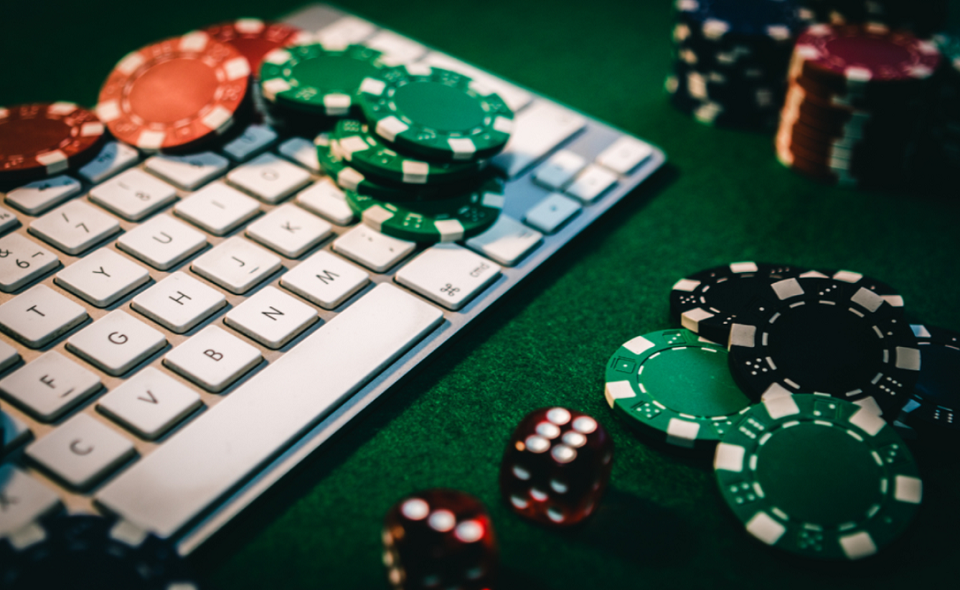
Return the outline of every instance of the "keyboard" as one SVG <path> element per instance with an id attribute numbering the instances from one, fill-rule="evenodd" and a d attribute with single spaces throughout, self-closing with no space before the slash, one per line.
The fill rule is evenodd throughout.
<path id="1" fill-rule="evenodd" d="M 335 183 L 322 174 L 311 137 L 283 136 L 266 124 L 254 124 L 219 150 L 181 156 L 145 155 L 125 144 L 109 142 L 97 158 L 77 171 L 13 189 L 3 195 L 0 220 L 0 417 L 5 427 L 5 458 L 0 470 L 0 536 L 30 538 L 37 519 L 54 511 L 115 513 L 131 531 L 149 531 L 175 542 L 181 554 L 189 554 L 282 477 L 363 412 L 485 314 L 497 314 L 495 303 L 659 168 L 666 158 L 657 147 L 533 92 L 368 21 L 324 5 L 312 5 L 284 19 L 328 42 L 368 44 L 399 63 L 422 63 L 463 72 L 496 90 L 517 114 L 511 143 L 492 163 L 506 178 L 504 214 L 490 230 L 465 242 L 424 246 L 383 235 L 356 220 Z"/>

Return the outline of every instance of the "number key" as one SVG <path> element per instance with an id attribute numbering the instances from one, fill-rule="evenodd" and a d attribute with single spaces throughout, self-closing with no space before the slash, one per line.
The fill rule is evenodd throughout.
<path id="1" fill-rule="evenodd" d="M 107 237 L 120 230 L 119 221 L 83 202 L 74 201 L 66 203 L 30 223 L 29 231 L 68 254 L 76 255 L 86 250 Z"/>
<path id="2" fill-rule="evenodd" d="M 0 239 L 0 291 L 7 292 L 15 291 L 57 267 L 60 263 L 57 255 L 19 234 L 14 233 Z"/>

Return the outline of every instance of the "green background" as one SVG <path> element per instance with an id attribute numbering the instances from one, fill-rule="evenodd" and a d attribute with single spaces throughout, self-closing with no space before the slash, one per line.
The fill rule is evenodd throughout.
<path id="1" fill-rule="evenodd" d="M 960 471 L 956 464 L 924 463 L 925 502 L 905 541 L 878 558 L 838 568 L 793 561 L 762 547 L 737 526 L 720 498 L 709 463 L 646 446 L 606 407 L 603 396 L 603 365 L 621 343 L 641 333 L 671 327 L 667 295 L 676 279 L 706 267 L 741 260 L 777 261 L 818 268 L 848 268 L 880 278 L 900 289 L 912 314 L 923 321 L 959 330 L 960 202 L 955 189 L 940 195 L 883 194 L 826 188 L 789 172 L 774 160 L 770 136 L 704 127 L 669 108 L 661 84 L 670 62 L 670 2 L 621 0 L 440 2 L 371 0 L 341 3 L 358 14 L 511 79 L 663 147 L 670 164 L 556 256 L 444 354 L 377 407 L 191 557 L 207 588 L 380 588 L 386 585 L 380 561 L 379 532 L 383 515 L 405 493 L 436 486 L 459 488 L 480 497 L 489 507 L 502 548 L 503 589 L 779 587 L 930 587 L 944 578 L 954 581 L 960 553 Z M 102 80 L 122 54 L 152 41 L 237 16 L 278 17 L 302 4 L 295 0 L 46 3 L 18 0 L 4 3 L 0 16 L 0 104 L 57 99 L 93 105 Z M 593 414 L 610 430 L 617 446 L 611 486 L 596 516 L 578 531 L 554 532 L 518 519 L 499 501 L 496 476 L 503 447 L 514 425 L 532 408 L 560 404 Z"/>

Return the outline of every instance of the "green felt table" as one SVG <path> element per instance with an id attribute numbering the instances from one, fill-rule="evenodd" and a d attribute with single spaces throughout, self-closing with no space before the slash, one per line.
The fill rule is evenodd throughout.
<path id="1" fill-rule="evenodd" d="M 960 466 L 946 462 L 924 465 L 924 505 L 903 543 L 880 557 L 838 568 L 788 560 L 757 543 L 732 519 L 717 490 L 709 459 L 698 460 L 648 447 L 610 411 L 603 398 L 603 365 L 621 343 L 641 333 L 672 327 L 667 296 L 676 279 L 706 267 L 741 260 L 781 261 L 816 268 L 848 268 L 882 279 L 900 289 L 914 318 L 960 330 L 960 199 L 957 194 L 913 195 L 861 192 L 824 187 L 784 169 L 775 160 L 770 136 L 704 127 L 670 108 L 661 87 L 670 62 L 670 1 L 589 0 L 449 2 L 356 0 L 341 3 L 356 13 L 520 83 L 663 147 L 670 163 L 498 305 L 496 311 L 280 485 L 191 556 L 207 588 L 384 588 L 387 582 L 379 560 L 382 515 L 404 494 L 435 485 L 463 489 L 488 505 L 502 546 L 503 589 L 778 587 L 929 587 L 955 576 L 960 553 Z M 0 76 L 0 104 L 59 99 L 93 105 L 103 78 L 122 54 L 154 40 L 238 16 L 278 17 L 302 5 L 298 0 L 266 0 L 61 3 L 59 10 L 42 1 L 10 0 L 0 11 L 0 43 L 4 60 Z M 560 404 L 592 414 L 612 433 L 617 449 L 610 488 L 595 518 L 577 531 L 553 532 L 516 518 L 498 499 L 497 474 L 504 445 L 514 425 L 531 409 Z"/>

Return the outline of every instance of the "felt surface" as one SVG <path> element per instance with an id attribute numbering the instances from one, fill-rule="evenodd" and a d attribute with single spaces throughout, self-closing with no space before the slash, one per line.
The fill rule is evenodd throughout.
<path id="1" fill-rule="evenodd" d="M 704 127 L 671 109 L 661 87 L 670 62 L 670 4 L 667 0 L 627 2 L 621 0 L 444 2 L 359 0 L 342 4 L 365 17 L 550 96 L 665 148 L 670 165 L 574 242 L 431 364 L 192 556 L 208 588 L 386 588 L 379 555 L 382 516 L 403 494 L 435 486 L 459 488 L 480 497 L 489 507 L 503 551 L 503 589 L 771 587 L 930 587 L 954 576 L 960 548 L 955 531 L 960 528 L 960 468 L 955 461 L 927 461 L 923 466 L 925 503 L 903 542 L 878 558 L 840 568 L 793 561 L 760 545 L 737 526 L 718 493 L 709 458 L 694 459 L 648 445 L 613 415 L 603 400 L 603 365 L 622 342 L 645 332 L 669 328 L 668 294 L 676 279 L 706 267 L 741 260 L 779 261 L 819 268 L 847 268 L 877 277 L 900 289 L 912 314 L 923 321 L 959 330 L 960 202 L 956 190 L 933 196 L 885 194 L 826 188 L 789 172 L 775 161 L 769 136 Z M 294 0 L 210 2 L 171 0 L 162 3 L 98 2 L 56 11 L 37 1 L 4 6 L 0 37 L 4 57 L 0 104 L 58 99 L 93 105 L 102 79 L 123 53 L 157 39 L 237 16 L 278 17 L 302 4 Z M 560 404 L 593 414 L 611 433 L 617 446 L 610 489 L 594 519 L 577 531 L 553 532 L 515 518 L 499 500 L 496 477 L 503 446 L 514 425 L 531 409 Z"/>

